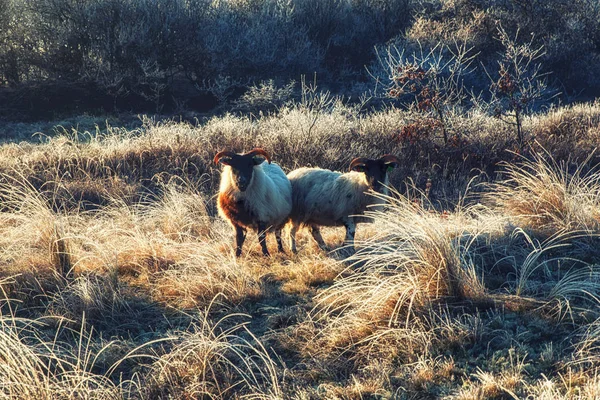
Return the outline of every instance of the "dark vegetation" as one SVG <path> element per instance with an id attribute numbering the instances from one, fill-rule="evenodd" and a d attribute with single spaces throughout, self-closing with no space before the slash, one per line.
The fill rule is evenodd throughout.
<path id="1" fill-rule="evenodd" d="M 317 75 L 321 86 L 331 88 L 334 92 L 357 97 L 373 84 L 365 65 L 372 71 L 378 67 L 376 47 L 382 52 L 390 43 L 402 50 L 406 56 L 442 47 L 445 54 L 460 47 L 467 49 L 474 70 L 465 83 L 472 93 L 488 95 L 491 80 L 501 79 L 503 69 L 498 66 L 505 51 L 501 31 L 518 46 L 525 44 L 532 49 L 545 49 L 539 58 L 551 86 L 561 91 L 563 100 L 594 97 L 600 91 L 600 7 L 597 2 L 582 0 L 519 1 L 499 0 L 489 1 L 467 0 L 445 1 L 404 0 L 293 0 L 287 1 L 265 0 L 216 1 L 208 0 L 30 0 L 0 0 L 0 117 L 11 119 L 46 119 L 71 113 L 124 111 L 129 112 L 180 113 L 184 111 L 207 112 L 238 99 L 251 87 L 272 79 L 279 87 L 304 75 Z"/>

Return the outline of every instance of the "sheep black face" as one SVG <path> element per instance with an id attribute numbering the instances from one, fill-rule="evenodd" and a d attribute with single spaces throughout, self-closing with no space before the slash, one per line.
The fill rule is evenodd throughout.
<path id="1" fill-rule="evenodd" d="M 370 188 L 375 191 L 381 193 L 384 185 L 387 183 L 387 174 L 393 169 L 399 167 L 399 159 L 392 155 L 385 155 L 378 159 L 374 160 L 366 158 L 355 158 L 350 165 L 350 170 L 364 173 Z"/>
<path id="2" fill-rule="evenodd" d="M 214 160 L 215 163 L 222 163 L 231 167 L 232 181 L 237 188 L 238 189 L 243 192 L 251 185 L 253 178 L 253 171 L 255 166 L 261 164 L 266 159 L 270 164 L 270 158 L 268 154 L 264 149 L 256 148 L 245 154 L 238 154 L 227 151 L 220 152 L 215 155 Z"/>

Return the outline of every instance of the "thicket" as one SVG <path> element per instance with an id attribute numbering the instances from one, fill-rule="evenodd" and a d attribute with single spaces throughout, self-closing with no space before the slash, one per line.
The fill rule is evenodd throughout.
<path id="1" fill-rule="evenodd" d="M 477 73 L 468 82 L 475 93 L 490 85 L 485 70 L 494 69 L 503 52 L 497 29 L 500 25 L 512 39 L 520 29 L 517 45 L 525 42 L 535 48 L 544 47 L 545 53 L 539 61 L 562 93 L 594 96 L 600 89 L 598 74 L 600 55 L 600 4 L 590 0 L 513 1 L 445 0 L 230 0 L 226 1 L 206 0 L 0 0 L 0 116 L 62 111 L 113 110 L 164 112 L 188 110 L 205 111 L 240 97 L 247 88 L 269 78 L 284 84 L 305 74 L 317 73 L 320 82 L 347 94 L 359 93 L 373 86 L 365 67 L 377 63 L 375 47 L 394 43 L 408 55 L 442 46 L 452 46 L 459 42 L 476 56 Z"/>

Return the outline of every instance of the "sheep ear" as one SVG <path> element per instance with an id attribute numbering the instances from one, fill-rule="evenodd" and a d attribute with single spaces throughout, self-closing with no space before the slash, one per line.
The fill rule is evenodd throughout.
<path id="1" fill-rule="evenodd" d="M 393 155 L 387 154 L 382 157 L 379 160 L 384 163 L 387 167 L 388 168 L 386 168 L 388 172 L 392 170 L 391 169 L 400 167 L 399 166 L 400 160 L 395 156 Z"/>
<path id="2" fill-rule="evenodd" d="M 222 157 L 217 161 L 220 163 L 227 165 L 231 165 L 231 158 L 229 157 Z"/>
<path id="3" fill-rule="evenodd" d="M 255 156 L 252 158 L 254 165 L 258 165 L 262 164 L 265 160 L 266 159 L 260 156 Z"/>
<path id="4" fill-rule="evenodd" d="M 394 169 L 399 167 L 399 164 L 396 162 L 390 162 L 385 164 L 387 167 L 387 171 L 389 172 L 393 170 Z"/>

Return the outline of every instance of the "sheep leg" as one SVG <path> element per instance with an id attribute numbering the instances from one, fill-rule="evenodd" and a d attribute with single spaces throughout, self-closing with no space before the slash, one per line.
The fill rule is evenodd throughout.
<path id="1" fill-rule="evenodd" d="M 258 234 L 259 242 L 261 246 L 263 255 L 266 256 L 270 256 L 270 254 L 267 248 L 266 243 L 266 234 L 267 229 L 265 225 L 266 224 L 260 223 L 258 225 Z"/>
<path id="2" fill-rule="evenodd" d="M 321 249 L 326 251 L 327 247 L 320 232 L 320 230 L 317 226 L 311 225 L 310 230 L 313 237 L 316 242 Z"/>
<path id="3" fill-rule="evenodd" d="M 354 244 L 355 232 L 356 226 L 353 220 L 350 219 L 346 221 L 345 220 L 344 225 L 346 229 L 346 234 L 345 241 L 354 252 L 355 248 L 354 250 Z"/>
<path id="4" fill-rule="evenodd" d="M 290 244 L 291 250 L 293 253 L 297 253 L 296 242 L 296 234 L 299 228 L 299 225 L 293 223 L 291 227 L 289 235 L 290 235 Z"/>
<path id="5" fill-rule="evenodd" d="M 281 234 L 282 230 L 280 227 L 280 229 L 276 229 L 275 232 L 276 242 L 277 240 L 278 251 L 281 253 L 285 253 L 282 242 Z"/>
<path id="6" fill-rule="evenodd" d="M 240 257 L 242 253 L 242 247 L 246 236 L 245 231 L 242 227 L 238 226 L 235 226 L 236 238 L 236 257 Z"/>

